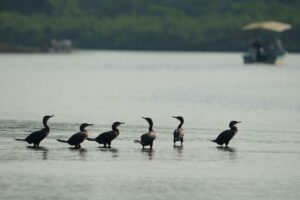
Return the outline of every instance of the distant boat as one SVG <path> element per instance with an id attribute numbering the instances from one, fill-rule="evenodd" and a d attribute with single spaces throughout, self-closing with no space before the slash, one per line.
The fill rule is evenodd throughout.
<path id="1" fill-rule="evenodd" d="M 70 53 L 72 50 L 72 41 L 68 39 L 56 40 L 58 39 L 52 39 L 51 42 L 51 46 L 50 51 L 53 51 L 59 53 Z"/>
<path id="2" fill-rule="evenodd" d="M 286 50 L 284 49 L 280 39 L 278 37 L 270 43 L 269 41 L 267 45 L 263 45 L 259 40 L 260 39 L 255 39 L 248 51 L 243 54 L 244 64 L 258 63 L 277 64 L 281 64 L 286 53 Z M 266 30 L 280 33 L 289 29 L 292 27 L 290 24 L 280 23 L 282 22 L 270 21 L 266 21 L 262 22 L 259 22 L 248 24 L 241 29 L 245 31 L 250 30 Z"/>

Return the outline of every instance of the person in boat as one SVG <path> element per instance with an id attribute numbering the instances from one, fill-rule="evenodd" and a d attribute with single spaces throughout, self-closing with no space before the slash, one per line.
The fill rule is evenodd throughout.
<path id="1" fill-rule="evenodd" d="M 255 51 L 255 56 L 257 61 L 261 61 L 263 58 L 264 54 L 264 50 L 263 46 L 257 37 L 252 44 L 251 46 Z"/>

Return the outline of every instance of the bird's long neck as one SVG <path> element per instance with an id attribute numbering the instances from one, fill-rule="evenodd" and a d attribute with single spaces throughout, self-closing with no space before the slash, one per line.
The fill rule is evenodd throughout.
<path id="1" fill-rule="evenodd" d="M 149 125 L 149 132 L 153 131 L 153 123 L 151 119 L 146 119 Z"/>
<path id="2" fill-rule="evenodd" d="M 178 127 L 178 129 L 181 128 L 184 122 L 185 121 L 181 121 L 181 122 Z"/>
<path id="3" fill-rule="evenodd" d="M 86 137 L 88 137 L 88 132 L 85 128 L 84 126 L 84 128 L 80 128 L 81 133 Z"/>
<path id="4" fill-rule="evenodd" d="M 238 131 L 236 126 L 232 125 L 230 125 L 230 129 L 236 132 Z"/>
<path id="5" fill-rule="evenodd" d="M 47 123 L 48 119 L 44 119 L 43 122 L 43 124 L 46 129 L 50 129 Z"/>
<path id="6" fill-rule="evenodd" d="M 118 130 L 117 126 L 112 126 L 112 129 L 113 131 L 118 133 L 119 135 L 119 128 Z"/>
<path id="7" fill-rule="evenodd" d="M 151 123 L 149 123 L 149 132 L 154 131 L 153 128 L 153 124 Z"/>

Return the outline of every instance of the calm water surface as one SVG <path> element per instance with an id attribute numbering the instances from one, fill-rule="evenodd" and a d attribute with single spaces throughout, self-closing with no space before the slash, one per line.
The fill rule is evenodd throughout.
<path id="1" fill-rule="evenodd" d="M 0 195 L 0 199 L 73 199 L 120 199 L 124 200 L 141 199 L 230 199 L 234 200 L 249 199 L 300 199 L 300 176 L 300 54 L 289 54 L 282 66 L 257 65 L 243 66 L 240 54 L 197 53 L 84 51 L 79 51 L 71 54 L 0 54 Z M 85 141 L 81 150 L 74 150 L 65 144 L 56 142 L 55 138 L 66 138 L 78 131 L 79 123 L 86 122 L 96 124 L 88 130 L 91 137 L 95 136 L 104 131 L 109 130 L 113 121 L 126 121 L 125 125 L 120 127 L 121 135 L 112 143 L 113 149 L 101 149 L 96 143 Z M 56 114 L 49 122 L 51 129 L 49 136 L 41 143 L 42 148 L 37 150 L 30 148 L 25 143 L 13 141 L 13 138 L 22 138 L 33 131 L 42 127 L 41 119 L 44 114 Z M 230 144 L 230 149 L 218 148 L 206 139 L 216 137 L 221 131 L 227 129 L 229 121 L 234 119 L 243 121 L 238 126 L 239 132 Z M 153 117 L 154 129 L 158 132 L 153 151 L 142 151 L 140 146 L 132 142 L 149 128 L 141 116 Z M 185 117 L 185 140 L 183 148 L 172 148 L 172 133 L 179 122 L 172 115 L 181 115 Z"/>

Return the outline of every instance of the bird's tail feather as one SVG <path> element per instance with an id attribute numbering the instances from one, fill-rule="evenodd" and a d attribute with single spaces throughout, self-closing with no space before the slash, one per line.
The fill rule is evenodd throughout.
<path id="1" fill-rule="evenodd" d="M 21 139 L 15 138 L 16 141 L 27 141 L 25 139 Z"/>
<path id="2" fill-rule="evenodd" d="M 212 142 L 216 142 L 216 140 L 212 139 L 208 139 L 210 138 L 206 139 Z"/>
<path id="3" fill-rule="evenodd" d="M 68 143 L 68 141 L 59 139 L 57 139 L 57 141 L 65 143 Z"/>
<path id="4" fill-rule="evenodd" d="M 134 143 L 140 143 L 141 145 L 141 141 L 139 140 L 134 140 Z"/>
<path id="5" fill-rule="evenodd" d="M 85 138 L 89 141 L 95 141 L 95 139 L 93 138 Z"/>

